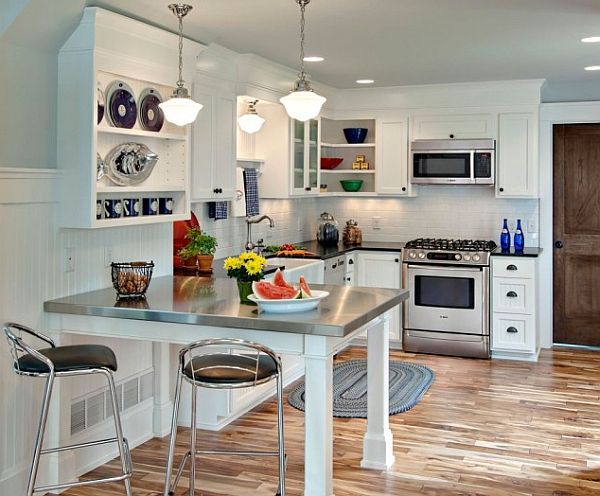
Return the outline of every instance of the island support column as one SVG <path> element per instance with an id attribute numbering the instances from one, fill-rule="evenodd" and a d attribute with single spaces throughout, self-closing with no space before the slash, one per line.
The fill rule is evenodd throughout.
<path id="1" fill-rule="evenodd" d="M 328 351 L 327 338 L 323 336 L 305 336 L 305 457 L 304 496 L 333 496 L 333 400 L 332 396 L 333 386 L 333 353 Z"/>
<path id="2" fill-rule="evenodd" d="M 384 314 L 368 328 L 367 334 L 368 344 L 368 363 L 367 370 L 368 392 L 367 429 L 363 443 L 363 458 L 360 465 L 364 468 L 384 470 L 389 468 L 394 463 L 395 459 L 393 452 L 393 437 L 389 425 L 389 329 L 390 319 L 389 311 Z"/>

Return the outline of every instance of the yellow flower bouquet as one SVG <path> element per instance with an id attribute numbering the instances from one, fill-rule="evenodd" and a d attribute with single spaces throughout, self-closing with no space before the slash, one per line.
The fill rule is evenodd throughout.
<path id="1" fill-rule="evenodd" d="M 260 280 L 264 278 L 263 270 L 267 263 L 267 259 L 252 252 L 245 252 L 236 257 L 227 257 L 224 263 L 224 267 L 229 277 L 237 279 L 240 282 L 251 282 Z"/>

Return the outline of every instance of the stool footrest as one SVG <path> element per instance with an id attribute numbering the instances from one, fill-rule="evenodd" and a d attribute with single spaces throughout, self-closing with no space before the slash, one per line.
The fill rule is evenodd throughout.
<path id="1" fill-rule="evenodd" d="M 276 451 L 256 451 L 234 450 L 196 450 L 195 453 L 196 455 L 201 454 L 227 455 L 237 455 L 260 456 L 277 456 L 280 454 Z"/>
<path id="2" fill-rule="evenodd" d="M 100 440 L 92 441 L 84 443 L 79 443 L 71 445 L 57 447 L 53 448 L 49 448 L 41 450 L 40 454 L 45 454 L 64 451 L 68 450 L 79 449 L 98 445 L 114 443 L 118 442 L 118 438 L 114 437 Z"/>
<path id="3" fill-rule="evenodd" d="M 51 485 L 41 486 L 34 488 L 34 492 L 49 492 L 55 490 L 59 490 L 74 487 L 84 486 L 123 481 L 123 480 L 131 478 L 133 472 L 133 468 L 130 451 L 127 440 L 128 439 L 123 438 L 126 471 L 122 475 L 110 477 L 81 481 L 74 481 Z M 117 442 L 117 438 L 113 438 L 87 443 L 82 443 L 78 445 L 74 445 L 44 450 L 42 454 L 66 450 L 67 449 L 74 449 L 102 444 L 107 444 L 111 442 Z"/>

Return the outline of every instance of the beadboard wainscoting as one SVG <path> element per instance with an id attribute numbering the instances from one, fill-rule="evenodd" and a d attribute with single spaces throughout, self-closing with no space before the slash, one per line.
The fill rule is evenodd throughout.
<path id="1" fill-rule="evenodd" d="M 58 206 L 57 197 L 60 172 L 52 169 L 16 169 L 0 168 L 0 230 L 3 238 L 0 261 L 0 320 L 21 322 L 45 332 L 46 321 L 42 306 L 45 300 L 69 294 L 111 286 L 110 269 L 105 266 L 105 247 L 110 247 L 114 261 L 155 260 L 155 276 L 170 274 L 172 270 L 172 224 L 158 224 L 143 226 L 89 230 L 70 230 L 57 228 Z M 23 494 L 41 403 L 43 380 L 18 377 L 10 372 L 12 364 L 6 345 L 2 343 L 0 353 L 0 390 L 2 397 L 0 408 L 0 424 L 2 428 L 0 439 L 0 494 Z M 62 343 L 101 342 L 115 349 L 120 366 L 115 378 L 118 383 L 128 384 L 136 377 L 152 368 L 152 343 L 117 340 L 101 340 L 78 337 L 60 337 Z M 152 436 L 152 401 L 139 401 L 123 412 L 124 431 L 128 433 L 130 444 L 136 445 Z M 57 382 L 70 384 L 66 389 L 74 402 L 105 386 L 100 378 L 74 378 Z M 88 455 L 73 457 L 69 464 L 71 475 L 80 474 L 114 455 L 108 450 L 103 454 L 101 447 Z M 109 432 L 113 421 L 108 418 L 77 434 L 77 441 Z M 67 248 L 73 256 L 73 270 L 67 271 L 66 256 Z M 49 475 L 49 464 L 44 463 L 40 475 L 43 480 L 56 475 Z M 60 412 L 68 416 L 72 412 Z"/>

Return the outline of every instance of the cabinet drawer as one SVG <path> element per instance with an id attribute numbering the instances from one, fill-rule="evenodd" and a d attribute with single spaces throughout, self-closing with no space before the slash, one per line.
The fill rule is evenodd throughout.
<path id="1" fill-rule="evenodd" d="M 534 292 L 534 285 L 532 279 L 528 279 L 504 278 L 494 277 L 492 281 L 493 305 L 493 312 L 501 312 L 525 314 L 533 314 L 535 309 Z"/>
<path id="2" fill-rule="evenodd" d="M 531 352 L 535 352 L 535 321 L 532 315 L 516 315 L 494 314 L 492 328 L 492 350 Z"/>
<path id="3" fill-rule="evenodd" d="M 533 278 L 535 267 L 535 260 L 515 257 L 504 257 L 492 257 L 492 277 L 499 277 L 526 278 Z"/>

